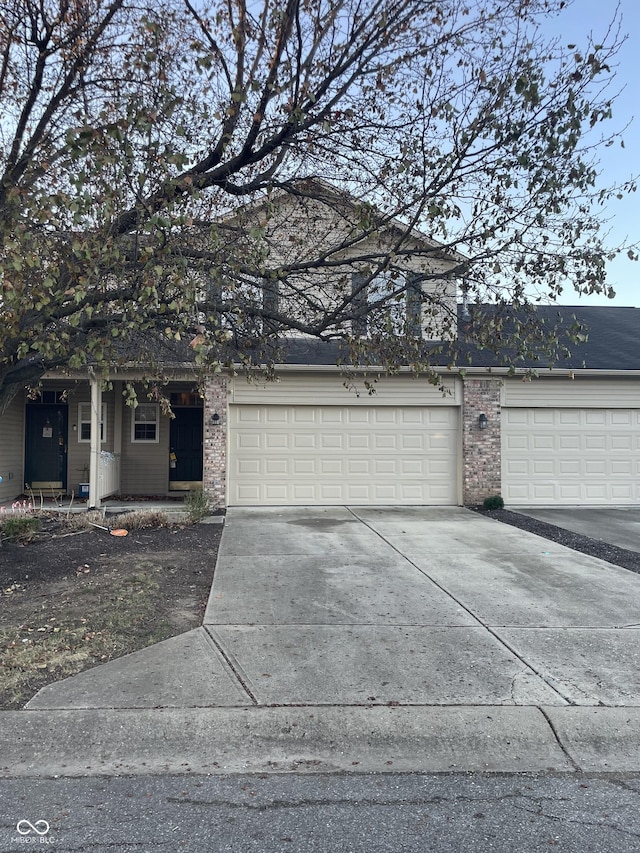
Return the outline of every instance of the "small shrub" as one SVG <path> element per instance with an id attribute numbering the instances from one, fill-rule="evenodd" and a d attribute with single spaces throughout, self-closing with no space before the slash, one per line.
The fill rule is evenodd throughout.
<path id="1" fill-rule="evenodd" d="M 70 513 L 64 518 L 65 527 L 72 531 L 77 531 L 92 528 L 92 523 L 103 526 L 107 526 L 103 510 L 92 510 L 88 512 Z"/>
<path id="2" fill-rule="evenodd" d="M 7 516 L 0 521 L 0 537 L 6 541 L 27 543 L 34 538 L 41 526 L 40 520 L 36 517 L 23 515 L 17 515 L 13 516 Z"/>
<path id="3" fill-rule="evenodd" d="M 147 528 L 167 527 L 169 523 L 168 515 L 162 511 L 149 509 L 151 510 L 136 510 L 112 516 L 106 516 L 102 510 L 93 510 L 88 512 L 69 515 L 65 520 L 66 526 L 71 530 L 80 530 L 92 528 L 96 526 L 114 529 L 123 528 L 131 531 Z"/>
<path id="4" fill-rule="evenodd" d="M 169 524 L 169 519 L 166 512 L 159 510 L 136 510 L 111 517 L 108 520 L 109 527 L 113 529 L 122 528 L 132 531 L 147 528 L 154 528 L 167 527 Z"/>
<path id="5" fill-rule="evenodd" d="M 195 522 L 201 521 L 205 517 L 211 513 L 211 508 L 209 496 L 202 489 L 198 489 L 189 493 L 185 501 L 185 508 L 188 514 L 190 521 Z"/>
<path id="6" fill-rule="evenodd" d="M 503 498 L 499 495 L 493 495 L 486 498 L 483 503 L 483 509 L 488 511 L 491 510 L 499 510 L 504 508 L 504 502 Z"/>

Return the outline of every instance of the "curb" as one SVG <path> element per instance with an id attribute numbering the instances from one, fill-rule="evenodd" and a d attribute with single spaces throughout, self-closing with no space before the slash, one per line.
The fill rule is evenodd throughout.
<path id="1" fill-rule="evenodd" d="M 102 775 L 280 773 L 480 772 L 489 773 L 560 772 L 640 772 L 640 708 L 496 706 L 454 707 L 379 706 L 253 707 L 236 708 L 21 711 L 0 713 L 0 777 L 77 777 Z"/>

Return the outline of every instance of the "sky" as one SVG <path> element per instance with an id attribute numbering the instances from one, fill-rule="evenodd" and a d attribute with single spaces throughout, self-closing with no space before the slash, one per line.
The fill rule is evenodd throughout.
<path id="1" fill-rule="evenodd" d="M 640 0 L 573 0 L 572 5 L 557 18 L 548 21 L 543 30 L 551 35 L 560 35 L 565 44 L 584 45 L 586 36 L 591 33 L 596 43 L 604 37 L 617 9 L 621 20 L 621 31 L 627 38 L 618 55 L 612 91 L 622 90 L 613 107 L 613 120 L 608 123 L 612 129 L 622 129 L 630 123 L 623 134 L 624 148 L 618 144 L 603 149 L 599 157 L 601 185 L 606 186 L 626 180 L 640 173 Z M 624 256 L 608 266 L 608 280 L 616 292 L 616 299 L 610 300 L 603 296 L 580 297 L 573 291 L 564 293 L 558 301 L 563 304 L 631 306 L 640 308 L 640 262 L 633 262 Z M 612 202 L 607 211 L 609 242 L 614 245 L 625 241 L 635 244 L 640 244 L 640 185 L 638 191 L 617 202 Z"/>

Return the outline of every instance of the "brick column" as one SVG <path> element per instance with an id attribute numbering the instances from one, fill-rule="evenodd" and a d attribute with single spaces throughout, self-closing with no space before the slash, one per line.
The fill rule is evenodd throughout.
<path id="1" fill-rule="evenodd" d="M 482 503 L 486 497 L 501 494 L 501 416 L 500 395 L 501 381 L 494 379 L 475 379 L 466 377 L 464 383 L 463 414 L 463 504 L 468 505 L 477 505 Z M 487 429 L 480 429 L 479 421 L 480 414 L 487 416 Z"/>
<path id="2" fill-rule="evenodd" d="M 227 441 L 227 381 L 225 377 L 216 376 L 206 381 L 205 385 L 203 451 L 203 489 L 210 499 L 215 507 L 224 507 L 226 499 Z M 212 418 L 215 412 L 219 417 L 218 424 L 214 425 Z"/>

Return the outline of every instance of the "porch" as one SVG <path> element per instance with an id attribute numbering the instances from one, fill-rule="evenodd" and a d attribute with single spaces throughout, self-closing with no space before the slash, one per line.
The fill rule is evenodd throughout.
<path id="1" fill-rule="evenodd" d="M 4 418 L 0 438 L 0 473 L 4 475 L 0 488 L 0 503 L 10 502 L 24 493 L 38 502 L 45 500 L 49 506 L 57 504 L 67 511 L 70 505 L 75 509 L 101 508 L 106 503 L 110 512 L 114 510 L 113 497 L 121 498 L 123 510 L 132 508 L 138 498 L 149 508 L 151 499 L 173 512 L 182 511 L 184 495 L 205 486 L 205 443 L 211 443 L 211 433 L 219 433 L 220 416 L 222 399 L 215 399 L 215 409 L 210 408 L 200 392 L 193 375 L 174 376 L 163 383 L 161 390 L 171 404 L 168 412 L 157 396 L 153 398 L 138 376 L 124 376 L 106 383 L 86 374 L 82 377 L 52 377 L 44 380 L 39 394 L 16 397 Z M 137 392 L 137 406 L 128 406 L 125 402 L 132 387 Z M 217 500 L 216 483 L 210 493 Z"/>

